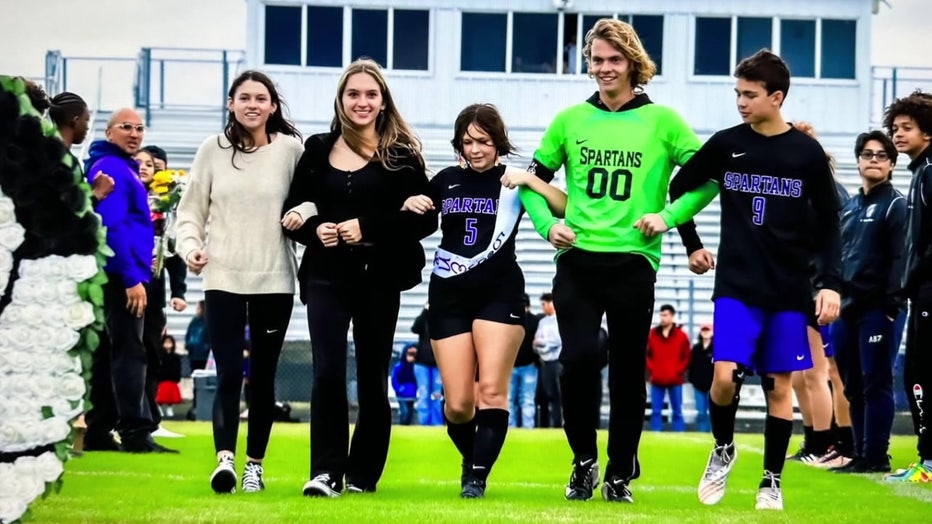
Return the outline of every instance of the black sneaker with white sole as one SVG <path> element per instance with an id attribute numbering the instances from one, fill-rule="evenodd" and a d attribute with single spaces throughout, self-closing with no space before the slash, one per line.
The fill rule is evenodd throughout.
<path id="1" fill-rule="evenodd" d="M 332 479 L 330 473 L 322 473 L 309 480 L 303 487 L 303 492 L 304 496 L 313 497 L 340 497 L 342 488 L 339 481 Z"/>
<path id="2" fill-rule="evenodd" d="M 237 481 L 235 469 L 234 459 L 232 455 L 225 455 L 219 459 L 218 464 L 210 478 L 211 487 L 216 494 L 230 494 L 235 492 Z"/>
<path id="3" fill-rule="evenodd" d="M 619 477 L 614 477 L 608 479 L 603 483 L 601 491 L 604 500 L 611 502 L 633 503 L 634 502 L 632 494 L 627 482 Z"/>
<path id="4" fill-rule="evenodd" d="M 468 499 L 478 499 L 484 497 L 486 486 L 486 482 L 474 476 L 472 476 L 466 480 L 461 492 L 461 498 Z"/>
<path id="5" fill-rule="evenodd" d="M 568 500 L 588 500 L 592 498 L 594 489 L 599 484 L 599 469 L 598 464 L 595 458 L 587 458 L 573 462 L 573 470 L 569 482 L 565 489 L 565 498 Z"/>
<path id="6" fill-rule="evenodd" d="M 242 491 L 246 493 L 262 492 L 265 488 L 262 476 L 264 472 L 262 465 L 254 462 L 247 462 L 247 463 L 244 469 L 242 480 Z"/>

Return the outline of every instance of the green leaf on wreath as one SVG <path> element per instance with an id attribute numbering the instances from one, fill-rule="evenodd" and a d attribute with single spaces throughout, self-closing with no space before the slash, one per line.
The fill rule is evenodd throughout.
<path id="1" fill-rule="evenodd" d="M 43 419 L 48 419 L 54 417 L 53 409 L 49 406 L 42 406 L 41 409 L 41 414 L 42 412 Z"/>
<path id="2" fill-rule="evenodd" d="M 102 288 L 99 286 L 91 286 L 89 290 L 89 296 L 91 303 L 95 306 L 102 307 L 104 300 L 104 294 Z"/>
<path id="3" fill-rule="evenodd" d="M 96 351 L 99 345 L 100 341 L 99 336 L 97 332 L 91 329 L 86 331 L 85 348 L 90 351 Z"/>
<path id="4" fill-rule="evenodd" d="M 63 462 L 67 461 L 69 457 L 70 451 L 72 447 L 70 443 L 66 441 L 62 441 L 55 444 L 55 452 L 58 459 Z"/>

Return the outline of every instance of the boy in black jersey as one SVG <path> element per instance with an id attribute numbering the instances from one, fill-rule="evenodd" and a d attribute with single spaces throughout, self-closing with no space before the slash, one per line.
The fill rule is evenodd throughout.
<path id="1" fill-rule="evenodd" d="M 715 444 L 699 486 L 699 499 L 706 504 L 716 504 L 724 495 L 726 482 L 736 458 L 733 436 L 739 389 L 748 368 L 760 373 L 769 404 L 765 432 L 764 473 L 757 496 L 757 509 L 783 509 L 780 478 L 792 429 L 791 372 L 812 366 L 806 331 L 807 315 L 813 310 L 809 269 L 813 246 L 820 246 L 817 282 L 822 284 L 814 302 L 819 324 L 829 324 L 838 316 L 840 280 L 839 204 L 828 161 L 819 143 L 784 121 L 780 109 L 791 82 L 785 62 L 765 49 L 742 61 L 735 70 L 737 105 L 744 124 L 716 133 L 684 166 L 670 186 L 672 203 L 658 214 L 646 215 L 636 225 L 645 235 L 657 235 L 693 216 L 703 203 L 677 198 L 713 184 L 721 191 L 721 239 L 714 294 L 716 343 L 714 348 L 715 374 L 711 391 L 710 414 Z M 803 220 L 813 210 L 815 223 Z"/>
<path id="2" fill-rule="evenodd" d="M 430 194 L 410 197 L 402 209 L 420 214 L 440 213 L 442 238 L 435 255 L 429 290 L 428 328 L 442 380 L 445 400 L 444 411 L 449 436 L 463 457 L 461 484 L 463 499 L 484 497 L 487 477 L 502 448 L 508 427 L 508 389 L 517 351 L 524 337 L 525 319 L 524 278 L 515 256 L 515 237 L 523 210 L 518 191 L 504 184 L 505 165 L 499 165 L 499 157 L 514 152 L 498 110 L 487 104 L 474 104 L 464 109 L 456 119 L 452 144 L 464 165 L 445 168 L 430 181 Z"/>
<path id="3" fill-rule="evenodd" d="M 891 136 L 898 152 L 907 154 L 911 161 L 908 167 L 913 175 L 909 190 L 905 250 L 905 270 L 902 283 L 906 296 L 911 301 L 904 370 L 904 381 L 918 443 L 919 461 L 885 478 L 889 481 L 918 482 L 932 482 L 932 405 L 928 401 L 932 388 L 932 320 L 929 314 L 932 309 L 932 215 L 929 210 L 932 199 L 932 106 L 932 94 L 917 91 L 906 97 L 897 100 L 885 111 L 884 126 Z"/>

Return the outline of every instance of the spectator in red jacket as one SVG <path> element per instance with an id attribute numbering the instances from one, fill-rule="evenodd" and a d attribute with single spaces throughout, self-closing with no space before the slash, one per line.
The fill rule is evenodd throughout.
<path id="1" fill-rule="evenodd" d="M 685 423 L 682 411 L 682 386 L 685 380 L 685 373 L 689 365 L 691 348 L 689 338 L 683 330 L 675 324 L 675 308 L 671 305 L 665 304 L 660 307 L 660 324 L 651 330 L 648 339 L 646 367 L 649 373 L 649 379 L 651 386 L 651 402 L 652 408 L 651 431 L 662 431 L 662 411 L 665 398 L 668 392 L 672 414 L 673 431 L 685 431 Z"/>

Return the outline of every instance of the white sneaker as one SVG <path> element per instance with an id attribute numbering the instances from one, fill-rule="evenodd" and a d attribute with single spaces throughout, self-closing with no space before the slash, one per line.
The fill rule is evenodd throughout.
<path id="1" fill-rule="evenodd" d="M 303 489 L 303 495 L 309 497 L 337 497 L 341 496 L 339 483 L 331 479 L 330 473 L 324 473 L 316 476 L 304 484 Z"/>
<path id="2" fill-rule="evenodd" d="M 235 491 L 237 480 L 235 469 L 234 459 L 232 455 L 225 455 L 219 459 L 218 464 L 210 478 L 210 484 L 215 493 L 220 494 L 234 493 Z"/>
<path id="3" fill-rule="evenodd" d="M 756 509 L 761 510 L 776 510 L 781 511 L 784 509 L 781 489 L 779 485 L 779 479 L 780 475 L 765 471 L 764 478 L 770 481 L 769 485 L 760 488 L 757 494 L 756 501 Z"/>
<path id="4" fill-rule="evenodd" d="M 159 425 L 158 429 L 151 433 L 152 437 L 171 438 L 181 438 L 185 437 L 185 435 L 178 433 L 173 432 Z"/>
<path id="5" fill-rule="evenodd" d="M 711 453 L 703 476 L 700 481 L 698 489 L 698 496 L 701 503 L 708 505 L 717 504 L 724 496 L 728 477 L 737 458 L 737 450 L 734 443 L 728 445 L 715 447 Z"/>

